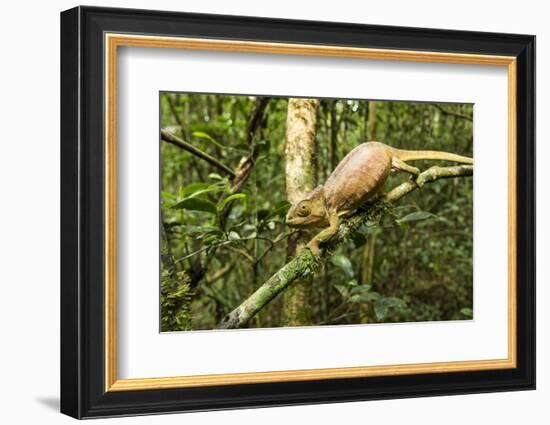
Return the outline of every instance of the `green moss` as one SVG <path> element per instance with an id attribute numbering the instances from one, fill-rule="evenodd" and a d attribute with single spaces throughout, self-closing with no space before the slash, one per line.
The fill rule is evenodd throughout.
<path id="1" fill-rule="evenodd" d="M 309 248 L 306 247 L 290 262 L 281 270 L 281 280 L 286 284 L 287 281 L 296 279 L 300 277 L 305 277 L 312 274 L 317 267 L 318 267 L 319 263 Z"/>
<path id="2" fill-rule="evenodd" d="M 314 270 L 318 267 L 319 263 L 309 249 L 305 248 L 301 253 L 288 263 L 271 278 L 269 284 L 262 286 L 259 291 L 255 294 L 254 303 L 255 308 L 262 308 L 274 298 L 278 294 L 298 278 L 307 276 L 313 274 Z"/>
<path id="3" fill-rule="evenodd" d="M 191 329 L 190 305 L 192 300 L 193 292 L 190 286 L 190 278 L 185 272 L 181 272 L 174 274 L 168 272 L 164 268 L 161 273 L 161 308 L 162 312 L 161 319 L 161 332 L 187 330 Z"/>
<path id="4" fill-rule="evenodd" d="M 254 301 L 254 310 L 256 311 L 262 308 L 272 300 L 274 296 L 278 294 L 278 292 L 275 287 L 267 286 L 262 290 L 258 292 L 255 296 Z"/>

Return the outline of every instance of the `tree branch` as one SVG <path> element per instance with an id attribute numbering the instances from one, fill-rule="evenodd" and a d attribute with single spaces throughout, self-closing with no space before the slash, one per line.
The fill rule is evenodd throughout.
<path id="1" fill-rule="evenodd" d="M 246 137 L 246 144 L 251 147 L 251 153 L 246 157 L 242 158 L 233 178 L 232 185 L 232 192 L 235 193 L 240 191 L 251 175 L 252 169 L 259 154 L 258 146 L 255 143 L 255 139 L 259 132 L 264 115 L 265 110 L 271 98 L 267 97 L 257 97 L 247 124 Z"/>
<path id="2" fill-rule="evenodd" d="M 242 158 L 237 167 L 231 182 L 231 194 L 240 192 L 250 177 L 257 158 L 259 154 L 259 150 L 255 140 L 261 130 L 265 110 L 271 98 L 267 97 L 257 97 L 254 104 L 248 121 L 246 133 L 246 143 L 251 149 L 250 154 Z M 225 206 L 220 217 L 221 228 L 223 228 L 234 202 L 231 202 Z"/>
<path id="3" fill-rule="evenodd" d="M 229 167 L 210 155 L 204 152 L 187 142 L 179 138 L 173 134 L 164 129 L 161 129 L 161 139 L 166 142 L 185 150 L 206 161 L 217 168 L 219 170 L 229 175 L 233 180 L 236 175 L 234 171 Z"/>
<path id="4" fill-rule="evenodd" d="M 309 249 L 304 249 L 271 277 L 248 298 L 224 318 L 217 327 L 223 329 L 241 328 L 246 326 L 249 320 L 264 308 L 268 303 L 289 286 L 297 279 L 312 274 L 319 264 Z M 382 198 L 361 208 L 353 215 L 340 225 L 338 233 L 322 247 L 322 257 L 327 257 L 335 247 L 349 237 L 360 227 L 368 221 L 376 221 L 388 208 L 388 204 L 394 202 L 423 185 L 443 178 L 464 177 L 473 175 L 473 166 L 465 165 L 447 167 L 433 166 L 420 174 L 418 178 L 418 184 L 412 181 L 405 182 L 394 188 Z"/>

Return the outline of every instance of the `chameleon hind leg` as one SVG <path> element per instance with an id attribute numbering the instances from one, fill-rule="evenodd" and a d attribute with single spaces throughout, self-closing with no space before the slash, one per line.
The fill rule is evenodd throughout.
<path id="1" fill-rule="evenodd" d="M 412 175 L 417 176 L 420 174 L 420 170 L 417 168 L 408 164 L 400 159 L 394 156 L 393 158 L 392 156 L 392 168 L 398 170 L 403 171 Z"/>
<path id="2" fill-rule="evenodd" d="M 319 245 L 331 239 L 338 231 L 340 223 L 340 219 L 337 213 L 333 213 L 329 218 L 329 227 L 325 228 L 320 232 L 309 242 L 307 246 L 315 257 L 317 259 L 319 259 L 321 255 Z"/>
<path id="3" fill-rule="evenodd" d="M 410 165 L 398 158 L 394 156 L 393 158 L 392 156 L 392 169 L 399 170 L 410 174 L 412 179 L 420 186 L 421 186 L 418 182 L 418 177 L 420 173 L 420 170 L 416 167 Z"/>

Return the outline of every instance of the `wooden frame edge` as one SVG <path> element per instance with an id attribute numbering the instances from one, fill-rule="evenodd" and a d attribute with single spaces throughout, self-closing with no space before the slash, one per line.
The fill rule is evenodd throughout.
<path id="1" fill-rule="evenodd" d="M 508 357 L 514 368 L 517 367 L 517 60 L 515 59 L 508 64 Z"/>
<path id="2" fill-rule="evenodd" d="M 336 379 L 408 375 L 420 373 L 439 373 L 507 369 L 515 368 L 515 363 L 510 358 L 501 360 L 444 362 L 434 363 L 409 364 L 386 366 L 375 366 L 296 370 L 264 372 L 222 374 L 168 377 L 162 378 L 147 378 L 121 379 L 114 381 L 107 391 L 119 391 L 161 389 L 169 389 L 187 387 L 198 387 L 276 382 L 305 381 L 310 381 L 326 379 Z"/>
<path id="3" fill-rule="evenodd" d="M 117 374 L 116 367 L 116 266 L 117 259 L 116 240 L 116 190 L 117 186 L 116 175 L 116 79 L 117 72 L 116 46 L 106 34 L 105 39 L 105 95 L 105 165 L 105 277 L 105 323 L 104 327 L 105 337 L 105 374 L 104 379 L 106 392 L 115 383 Z"/>
<path id="4" fill-rule="evenodd" d="M 105 184 L 105 363 L 104 386 L 105 392 L 182 388 L 277 382 L 302 381 L 399 375 L 409 375 L 419 373 L 436 373 L 510 369 L 517 367 L 517 208 L 516 154 L 517 148 L 517 69 L 517 59 L 513 56 L 507 56 L 386 49 L 377 49 L 320 45 L 277 43 L 212 39 L 135 35 L 104 33 L 105 57 Z M 379 60 L 393 60 L 415 62 L 507 66 L 508 75 L 508 283 L 508 358 L 504 359 L 354 367 L 244 373 L 182 376 L 154 378 L 117 379 L 116 364 L 116 193 L 116 57 L 118 46 L 146 47 L 293 55 L 333 57 Z"/>

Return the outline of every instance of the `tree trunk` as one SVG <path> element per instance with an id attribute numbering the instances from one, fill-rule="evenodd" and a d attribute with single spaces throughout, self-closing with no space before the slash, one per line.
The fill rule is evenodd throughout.
<path id="1" fill-rule="evenodd" d="M 378 233 L 374 232 L 369 235 L 363 251 L 362 258 L 361 270 L 360 275 L 360 284 L 372 284 L 372 278 L 373 274 L 375 242 Z"/>
<path id="2" fill-rule="evenodd" d="M 377 141 L 377 106 L 376 102 L 372 101 L 369 104 L 368 112 L 367 133 L 367 141 Z"/>
<path id="3" fill-rule="evenodd" d="M 288 201 L 293 204 L 314 188 L 315 184 L 315 155 L 316 113 L 319 101 L 315 99 L 289 99 L 286 127 L 286 141 L 285 145 L 286 167 L 286 188 Z M 300 326 L 308 324 L 308 319 L 305 308 L 307 296 L 308 281 L 300 279 L 284 293 L 282 314 L 283 324 L 287 326 Z M 308 241 L 307 232 L 299 232 L 292 235 L 288 240 L 287 253 L 288 258 L 294 257 Z"/>
<path id="4" fill-rule="evenodd" d="M 368 237 L 361 256 L 360 273 L 360 284 L 365 284 L 372 285 L 372 280 L 374 264 L 375 244 L 377 235 L 376 232 L 372 232 Z M 368 103 L 367 137 L 367 141 L 373 141 L 377 140 L 377 107 L 376 102 L 372 101 Z M 359 314 L 361 323 L 367 323 L 369 318 L 369 313 L 370 309 L 368 303 L 361 303 Z"/>
<path id="5" fill-rule="evenodd" d="M 331 104 L 330 115 L 330 133 L 329 156 L 329 160 L 330 168 L 328 172 L 328 176 L 336 168 L 338 160 L 338 153 L 337 153 L 339 122 L 337 116 L 336 106 L 338 101 L 334 100 Z"/>

